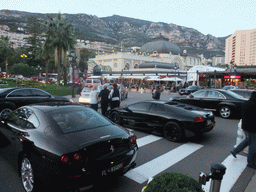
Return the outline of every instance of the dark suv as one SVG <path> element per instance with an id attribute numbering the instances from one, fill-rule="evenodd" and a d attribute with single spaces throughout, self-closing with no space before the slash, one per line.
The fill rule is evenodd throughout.
<path id="1" fill-rule="evenodd" d="M 29 104 L 45 102 L 54 102 L 58 101 L 67 102 L 71 102 L 71 100 L 66 97 L 56 96 L 54 96 L 47 92 L 43 90 L 36 88 L 23 88 L 13 87 L 11 88 L 4 88 L 0 89 L 0 116 L 4 116 L 8 115 L 11 111 L 21 106 L 27 105 Z"/>

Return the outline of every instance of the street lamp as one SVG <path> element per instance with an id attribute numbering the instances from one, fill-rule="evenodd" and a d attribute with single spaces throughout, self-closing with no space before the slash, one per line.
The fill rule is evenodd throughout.
<path id="1" fill-rule="evenodd" d="M 175 62 L 175 68 L 174 66 L 175 72 L 175 90 L 173 91 L 177 92 L 177 79 L 176 74 L 177 66 Z"/>
<path id="2" fill-rule="evenodd" d="M 72 66 L 72 98 L 75 98 L 74 91 L 74 65 L 76 62 L 77 56 L 76 58 L 76 53 L 75 52 L 71 52 L 68 56 L 68 58 Z"/>

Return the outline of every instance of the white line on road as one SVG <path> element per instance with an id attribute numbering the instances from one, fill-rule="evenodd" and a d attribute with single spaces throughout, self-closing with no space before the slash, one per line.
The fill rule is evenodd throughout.
<path id="1" fill-rule="evenodd" d="M 162 139 L 162 137 L 160 137 L 152 135 L 148 135 L 148 136 L 143 137 L 139 139 L 137 139 L 137 143 L 138 147 L 141 147 L 148 144 L 156 141 Z"/>
<path id="2" fill-rule="evenodd" d="M 231 155 L 230 155 L 221 163 L 227 168 L 221 184 L 220 192 L 229 192 L 234 185 L 236 181 L 237 181 L 241 174 L 243 172 L 247 165 L 247 157 L 239 155 L 237 155 L 237 158 L 235 158 Z M 203 185 L 203 188 L 205 192 L 209 192 L 210 191 L 210 187 L 211 179 L 209 182 L 208 181 L 204 187 Z"/>
<path id="3" fill-rule="evenodd" d="M 175 164 L 199 149 L 203 147 L 203 145 L 196 144 L 192 143 L 188 143 L 180 146 L 163 155 L 148 162 L 132 170 L 124 175 L 140 184 L 141 184 L 149 179 L 147 178 L 153 177 L 171 166 Z"/>

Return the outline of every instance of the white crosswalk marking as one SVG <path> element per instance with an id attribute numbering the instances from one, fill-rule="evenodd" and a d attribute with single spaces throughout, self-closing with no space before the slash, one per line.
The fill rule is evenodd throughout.
<path id="1" fill-rule="evenodd" d="M 237 158 L 235 158 L 231 155 L 227 157 L 222 163 L 227 169 L 222 181 L 221 186 L 220 192 L 229 192 L 234 185 L 237 180 L 240 176 L 242 172 L 243 172 L 247 165 L 247 157 L 239 155 L 237 155 Z M 209 192 L 210 190 L 210 182 L 212 181 L 208 181 L 204 187 L 203 185 L 203 189 L 206 191 L 204 192 Z"/>
<path id="2" fill-rule="evenodd" d="M 137 143 L 138 147 L 141 147 L 148 144 L 158 140 L 162 139 L 162 137 L 160 137 L 152 135 L 149 135 L 142 138 L 138 139 L 137 138 Z"/>
<path id="3" fill-rule="evenodd" d="M 203 145 L 201 145 L 193 143 L 188 143 L 180 146 L 167 153 L 148 162 L 132 170 L 125 174 L 127 177 L 141 184 L 146 181 L 149 179 L 147 178 L 153 177 L 171 166 L 175 164 L 199 149 L 203 147 Z"/>

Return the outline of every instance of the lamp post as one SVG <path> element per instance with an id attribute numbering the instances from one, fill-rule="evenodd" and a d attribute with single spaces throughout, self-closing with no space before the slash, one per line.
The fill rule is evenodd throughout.
<path id="1" fill-rule="evenodd" d="M 68 58 L 71 64 L 72 68 L 72 77 L 71 75 L 72 79 L 72 98 L 75 98 L 74 91 L 74 66 L 76 62 L 77 56 L 76 58 L 76 53 L 75 52 L 71 52 L 68 56 Z"/>
<path id="2" fill-rule="evenodd" d="M 173 91 L 177 92 L 177 79 L 176 74 L 177 66 L 175 62 L 175 68 L 174 66 L 175 72 L 175 90 Z"/>

